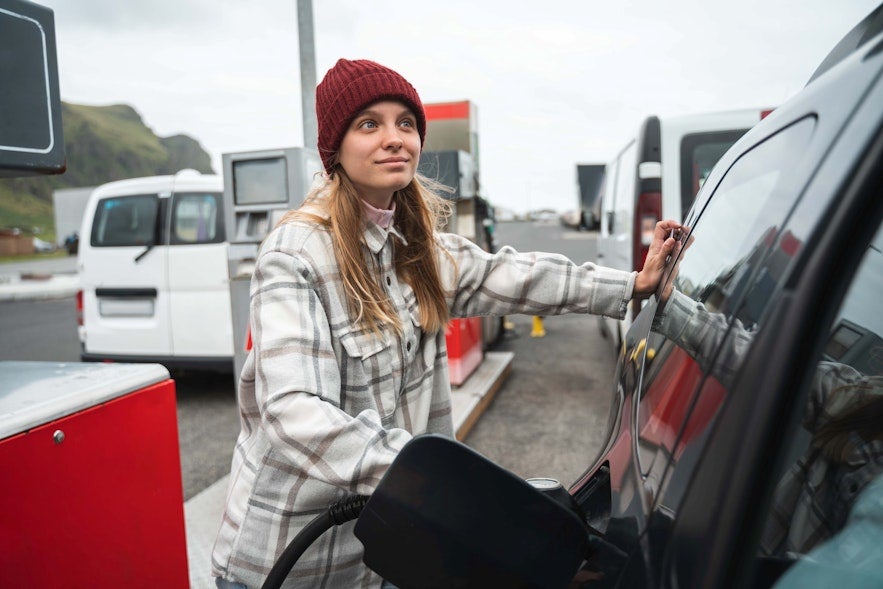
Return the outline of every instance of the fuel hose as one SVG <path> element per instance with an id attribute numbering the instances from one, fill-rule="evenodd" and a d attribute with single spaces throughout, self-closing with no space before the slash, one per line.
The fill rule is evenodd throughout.
<path id="1" fill-rule="evenodd" d="M 307 549 L 317 539 L 326 531 L 335 525 L 339 525 L 357 518 L 370 497 L 363 495 L 351 495 L 330 505 L 327 510 L 318 515 L 296 535 L 276 562 L 262 585 L 262 589 L 279 589 L 298 560 Z"/>

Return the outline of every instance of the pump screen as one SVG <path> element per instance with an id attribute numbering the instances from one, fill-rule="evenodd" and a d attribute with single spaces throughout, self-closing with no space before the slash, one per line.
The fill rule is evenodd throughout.
<path id="1" fill-rule="evenodd" d="M 234 201 L 238 205 L 256 205 L 288 202 L 287 186 L 288 187 L 286 164 L 285 157 L 237 161 L 233 162 Z"/>

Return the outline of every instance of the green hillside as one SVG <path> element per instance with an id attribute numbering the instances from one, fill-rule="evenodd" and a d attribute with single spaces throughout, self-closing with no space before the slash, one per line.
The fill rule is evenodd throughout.
<path id="1" fill-rule="evenodd" d="M 163 138 L 157 137 L 133 108 L 127 105 L 95 106 L 78 105 L 62 102 L 63 129 L 67 161 L 67 172 L 58 176 L 0 179 L 0 227 L 18 227 L 28 231 L 39 227 L 41 239 L 52 241 L 55 236 L 52 202 L 52 194 L 55 189 L 98 185 L 120 179 L 173 173 L 184 168 L 192 168 L 204 173 L 212 173 L 210 158 L 197 141 L 185 135 L 179 135 Z"/>

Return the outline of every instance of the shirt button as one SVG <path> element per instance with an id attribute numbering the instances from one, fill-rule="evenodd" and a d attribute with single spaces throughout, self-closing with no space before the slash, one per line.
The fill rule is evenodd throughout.
<path id="1" fill-rule="evenodd" d="M 388 275 L 386 278 L 387 285 L 390 285 L 391 287 L 391 279 Z"/>

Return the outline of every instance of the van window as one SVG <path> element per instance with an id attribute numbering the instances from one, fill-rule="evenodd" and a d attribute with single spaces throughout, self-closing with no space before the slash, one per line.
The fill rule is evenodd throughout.
<path id="1" fill-rule="evenodd" d="M 676 511 L 713 421 L 729 389 L 755 333 L 764 320 L 764 312 L 774 298 L 775 289 L 796 249 L 784 235 L 780 241 L 781 230 L 801 191 L 791 175 L 812 135 L 815 119 L 804 119 L 774 136 L 742 156 L 726 174 L 696 224 L 689 247 L 682 255 L 674 283 L 675 293 L 656 318 L 648 341 L 637 426 L 644 472 L 653 472 L 649 482 L 658 499 L 668 508 Z"/>
<path id="2" fill-rule="evenodd" d="M 97 204 L 90 240 L 92 247 L 141 246 L 158 243 L 158 226 L 157 219 L 159 207 L 158 195 L 136 195 L 103 199 Z"/>
<path id="3" fill-rule="evenodd" d="M 681 210 L 684 214 L 688 211 L 705 180 L 719 160 L 726 152 L 748 129 L 688 134 L 683 137 L 680 148 Z"/>
<path id="4" fill-rule="evenodd" d="M 622 153 L 619 159 L 614 189 L 615 190 L 613 207 L 614 211 L 613 224 L 611 228 L 611 233 L 621 233 L 626 232 L 630 234 L 632 229 L 632 222 L 631 217 L 634 210 L 637 157 L 637 147 L 633 141 Z"/>
<path id="5" fill-rule="evenodd" d="M 221 209 L 221 195 L 214 193 L 183 193 L 174 195 L 172 209 L 170 244 L 175 245 L 218 243 L 224 241 L 223 216 Z"/>

